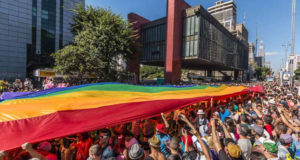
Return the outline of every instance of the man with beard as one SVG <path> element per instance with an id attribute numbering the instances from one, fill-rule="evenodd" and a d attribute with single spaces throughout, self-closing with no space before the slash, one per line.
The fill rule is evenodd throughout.
<path id="1" fill-rule="evenodd" d="M 205 114 L 201 108 L 200 111 L 199 109 L 197 113 L 198 117 L 195 120 L 195 127 L 197 130 L 198 131 L 201 133 L 201 136 L 205 136 L 206 134 L 206 132 L 208 129 L 207 125 L 208 121 L 205 117 Z"/>

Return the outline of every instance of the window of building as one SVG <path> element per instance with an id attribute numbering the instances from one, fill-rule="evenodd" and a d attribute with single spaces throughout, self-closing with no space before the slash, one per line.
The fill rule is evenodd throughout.
<path id="1" fill-rule="evenodd" d="M 190 30 L 191 23 L 191 19 L 189 16 L 187 19 L 186 29 L 187 33 L 186 31 L 188 37 L 189 36 L 191 35 L 191 28 Z"/>
<path id="2" fill-rule="evenodd" d="M 49 18 L 48 15 L 48 11 L 44 10 L 42 10 L 42 19 L 48 19 Z"/>

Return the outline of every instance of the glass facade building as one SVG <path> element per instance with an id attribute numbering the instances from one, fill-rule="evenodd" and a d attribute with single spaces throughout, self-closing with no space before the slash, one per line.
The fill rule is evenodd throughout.
<path id="1" fill-rule="evenodd" d="M 182 46 L 181 57 L 183 64 L 183 68 L 203 69 L 210 66 L 213 70 L 217 68 L 228 70 L 234 69 L 247 70 L 248 66 L 248 46 L 245 44 L 231 33 L 201 6 L 197 6 L 186 9 L 183 18 Z M 143 25 L 141 28 L 141 36 L 142 48 L 141 63 L 156 65 L 154 62 L 164 61 L 165 55 L 166 17 Z M 164 63 L 156 63 L 160 65 Z"/>
<path id="2" fill-rule="evenodd" d="M 72 17 L 75 13 L 71 11 L 78 3 L 84 5 L 86 0 L 0 0 L 0 79 L 5 78 L 9 79 L 20 78 L 24 78 L 26 75 L 26 71 L 31 71 L 39 67 L 51 67 L 51 59 L 49 55 L 61 48 L 72 40 L 73 36 L 70 30 L 70 25 L 72 22 Z"/>
<path id="3" fill-rule="evenodd" d="M 152 61 L 153 62 L 157 61 L 158 62 L 163 61 L 165 58 L 166 44 L 166 18 L 162 18 L 157 20 L 156 20 L 146 24 L 142 25 L 141 34 L 141 38 L 142 50 L 141 61 L 146 62 Z"/>

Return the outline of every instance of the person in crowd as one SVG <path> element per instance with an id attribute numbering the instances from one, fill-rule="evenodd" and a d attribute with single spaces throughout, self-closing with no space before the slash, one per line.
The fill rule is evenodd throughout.
<path id="1" fill-rule="evenodd" d="M 211 118 L 210 123 L 211 121 L 212 129 L 212 137 L 215 151 L 218 155 L 218 159 L 221 160 L 242 159 L 241 158 L 242 152 L 240 147 L 234 143 L 234 140 L 233 140 L 228 137 L 226 143 L 224 145 L 226 146 L 223 148 L 220 141 L 219 134 L 217 131 L 216 127 L 216 118 Z M 228 136 L 230 135 L 226 134 L 227 138 Z"/>
<path id="2" fill-rule="evenodd" d="M 264 124 L 264 128 L 268 133 L 270 136 L 272 133 L 272 126 L 273 128 L 272 124 L 273 118 L 269 115 L 265 115 L 263 116 Z"/>
<path id="3" fill-rule="evenodd" d="M 51 154 L 50 151 L 52 147 L 52 145 L 48 142 L 44 141 L 46 142 L 42 142 L 38 145 L 37 150 L 33 149 L 32 144 L 28 143 L 26 143 L 22 145 L 22 149 L 29 153 L 30 154 L 32 158 L 37 158 L 41 160 L 57 160 L 56 154 L 55 156 L 52 152 Z"/>
<path id="4" fill-rule="evenodd" d="M 238 129 L 239 139 L 237 144 L 239 145 L 242 151 L 243 158 L 246 160 L 249 160 L 250 158 L 251 153 L 252 149 L 252 145 L 251 142 L 249 138 L 249 134 L 251 133 L 250 129 L 246 126 L 240 125 Z"/>
<path id="5" fill-rule="evenodd" d="M 184 127 L 182 130 L 183 137 L 182 140 L 184 140 L 184 153 L 182 157 L 183 160 L 186 159 L 191 159 L 191 157 L 196 157 L 197 160 L 201 158 L 203 158 L 207 160 L 211 160 L 212 157 L 211 157 L 209 149 L 206 146 L 203 140 L 202 139 L 201 135 L 196 129 L 192 123 L 187 119 L 185 115 L 181 114 L 178 116 L 178 120 L 183 121 L 186 125 L 188 127 Z M 196 136 L 198 141 L 199 142 L 203 152 L 197 151 L 192 147 L 192 142 L 193 141 L 189 140 L 187 132 L 188 132 L 192 135 Z"/>
<path id="6" fill-rule="evenodd" d="M 236 121 L 231 118 L 227 117 L 226 119 L 225 117 L 225 126 L 228 131 L 230 134 L 232 138 L 236 143 L 239 138 L 239 135 L 237 134 L 236 125 Z"/>
<path id="7" fill-rule="evenodd" d="M 87 160 L 101 160 L 102 150 L 100 146 L 101 145 L 95 144 L 97 145 L 92 145 L 89 149 L 89 156 Z"/>
<path id="8" fill-rule="evenodd" d="M 241 114 L 240 119 L 239 127 L 240 126 L 249 127 L 249 121 L 248 116 L 250 115 L 245 114 Z"/>
<path id="9" fill-rule="evenodd" d="M 179 138 L 174 136 L 175 137 L 172 137 L 170 141 L 168 143 L 167 147 L 170 153 L 170 157 L 172 155 L 176 155 L 180 157 L 181 157 L 182 153 L 181 154 L 180 144 L 180 140 Z"/>
<path id="10" fill-rule="evenodd" d="M 71 144 L 75 147 L 76 151 L 76 160 L 86 160 L 88 157 L 89 152 L 88 154 L 88 152 L 91 145 L 91 139 L 88 134 L 89 133 L 83 133 L 81 134 L 77 134 L 77 143 L 75 143 Z"/>
<path id="11" fill-rule="evenodd" d="M 271 137 L 268 131 L 266 131 L 266 129 L 264 127 L 264 121 L 260 118 L 256 118 L 255 122 L 256 124 L 257 125 L 261 127 L 262 128 L 264 128 L 264 132 L 263 135 L 266 139 L 270 139 Z"/>
<path id="12" fill-rule="evenodd" d="M 164 157 L 168 157 L 169 154 L 166 149 L 166 143 L 169 139 L 170 141 L 170 136 L 165 132 L 165 128 L 163 124 L 160 123 L 156 125 L 156 132 L 155 136 L 159 139 L 160 143 L 160 148 L 161 152 L 166 156 Z"/>
<path id="13" fill-rule="evenodd" d="M 250 159 L 253 160 L 267 160 L 267 159 L 263 153 L 255 151 L 253 151 L 252 153 L 251 151 Z"/>
<path id="14" fill-rule="evenodd" d="M 72 155 L 70 147 L 71 147 L 71 141 L 67 138 L 63 138 L 62 141 L 61 149 L 60 150 L 61 154 L 60 158 L 61 156 L 61 160 L 70 160 L 72 159 Z"/>
<path id="15" fill-rule="evenodd" d="M 263 144 L 261 148 L 263 150 L 259 150 L 262 152 L 260 153 L 263 153 L 268 160 L 278 160 L 277 151 L 278 153 L 278 147 L 276 143 L 274 141 L 270 140 L 265 140 L 263 143 Z"/>
<path id="16" fill-rule="evenodd" d="M 9 84 L 6 79 L 1 80 L 3 81 L 0 80 L 0 94 L 2 92 L 6 92 L 8 90 L 8 86 Z"/>
<path id="17" fill-rule="evenodd" d="M 199 109 L 197 112 L 198 117 L 195 120 L 195 128 L 200 132 L 202 136 L 205 136 L 208 129 L 208 121 L 206 117 L 205 116 L 205 111 L 204 113 L 203 109 Z"/>
<path id="18" fill-rule="evenodd" d="M 230 116 L 230 112 L 228 111 L 229 110 L 224 108 L 226 107 L 222 105 L 218 107 L 220 108 L 219 109 L 220 113 L 219 113 L 221 121 L 224 123 L 225 122 L 225 118 Z"/>
<path id="19" fill-rule="evenodd" d="M 167 114 L 165 118 L 165 116 L 164 113 L 161 113 L 161 116 L 165 126 L 166 126 L 166 129 L 170 136 L 175 136 L 177 134 L 178 126 L 176 123 L 176 121 L 174 119 L 174 112 L 171 112 Z"/>
<path id="20" fill-rule="evenodd" d="M 281 134 L 280 137 L 280 143 L 278 147 L 278 158 L 281 159 L 290 159 L 292 158 L 290 153 L 288 149 L 292 144 L 293 140 L 291 136 L 292 135 L 286 134 Z"/>
<path id="21" fill-rule="evenodd" d="M 23 88 L 23 84 L 21 80 L 20 79 L 16 79 L 14 83 L 13 84 L 13 90 L 19 92 L 21 92 Z"/>
<path id="22" fill-rule="evenodd" d="M 125 159 L 132 160 L 144 160 L 144 152 L 142 148 L 140 148 L 138 144 L 133 144 L 128 151 L 127 156 L 124 157 L 128 157 Z"/>
<path id="23" fill-rule="evenodd" d="M 149 157 L 153 158 L 155 160 L 164 160 L 166 159 L 164 154 L 160 151 L 160 140 L 156 137 L 158 136 L 153 136 L 153 137 L 148 140 L 148 141 L 150 148 L 150 153 Z M 172 156 L 172 154 L 175 154 L 174 151 L 175 150 L 170 150 Z"/>
<path id="24" fill-rule="evenodd" d="M 111 131 L 107 129 L 104 129 L 100 131 L 100 135 L 99 137 L 100 139 L 99 144 L 103 150 L 101 157 L 101 160 L 105 160 L 111 157 L 114 157 L 114 152 L 112 148 L 109 144 L 109 141 L 111 137 Z"/>
<path id="25" fill-rule="evenodd" d="M 125 145 L 126 149 L 132 148 L 130 147 L 135 144 L 139 144 L 135 137 L 134 137 L 132 133 L 126 130 L 125 130 L 123 134 L 123 135 L 125 139 Z"/>
<path id="26" fill-rule="evenodd" d="M 24 85 L 25 90 L 29 91 L 33 89 L 33 87 L 32 82 L 28 79 L 30 78 L 25 78 Z"/>
<path id="27" fill-rule="evenodd" d="M 254 137 L 255 138 L 254 147 L 257 146 L 262 145 L 266 138 L 264 136 L 263 138 L 264 129 L 261 127 L 255 124 L 254 124 L 250 126 L 251 132 L 251 133 Z"/>

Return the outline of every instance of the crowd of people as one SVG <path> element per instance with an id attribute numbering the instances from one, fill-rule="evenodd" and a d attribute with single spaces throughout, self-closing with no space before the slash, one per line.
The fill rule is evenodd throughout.
<path id="1" fill-rule="evenodd" d="M 23 80 L 23 83 L 21 79 L 15 79 L 15 81 L 11 83 L 9 83 L 6 79 L 0 80 L 0 96 L 2 92 L 24 92 L 33 91 L 44 90 L 54 88 L 58 88 L 69 87 L 70 85 L 71 84 L 67 81 L 59 79 L 60 80 L 55 80 L 55 79 L 51 77 L 47 77 L 43 79 L 39 79 L 39 81 L 36 81 L 35 84 L 29 78 L 25 78 L 24 82 Z"/>
<path id="2" fill-rule="evenodd" d="M 0 160 L 23 160 L 27 159 L 38 160 L 122 160 L 296 160 L 300 159 L 300 147 L 299 143 L 300 129 L 300 101 L 297 88 L 292 88 L 288 86 L 281 86 L 276 82 L 263 84 L 265 94 L 255 93 L 250 93 L 220 100 L 211 99 L 167 113 L 161 113 L 161 116 L 119 125 L 85 133 L 79 133 L 75 135 L 34 144 L 26 143 L 14 150 L 0 152 Z"/>

